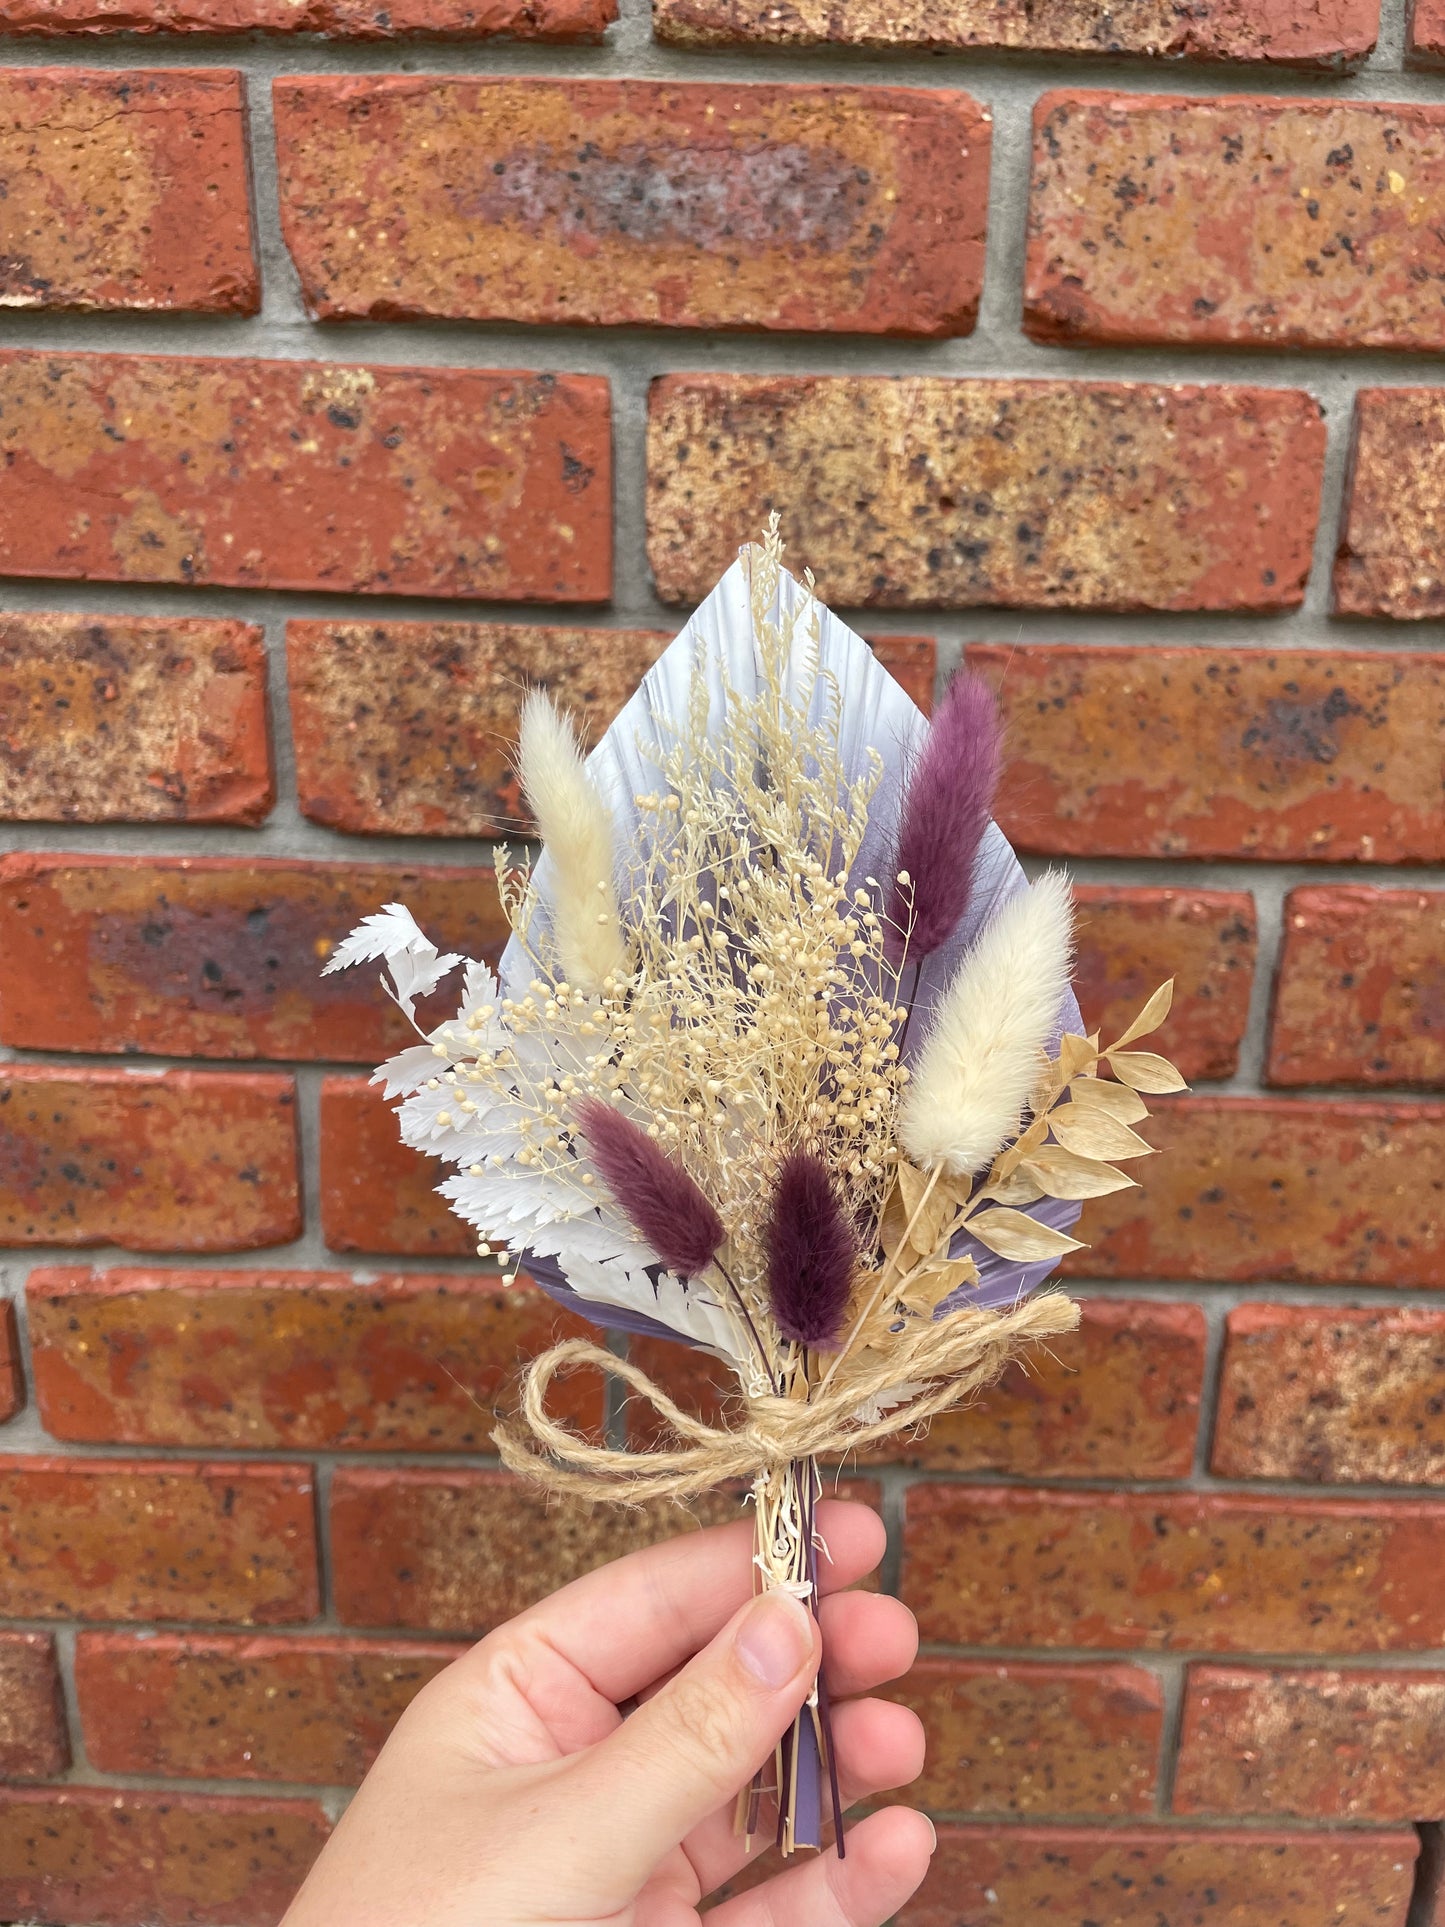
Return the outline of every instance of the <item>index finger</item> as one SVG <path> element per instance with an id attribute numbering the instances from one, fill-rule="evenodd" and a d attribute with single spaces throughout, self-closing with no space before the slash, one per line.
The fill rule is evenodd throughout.
<path id="1" fill-rule="evenodd" d="M 663 1541 L 591 1572 L 518 1616 L 506 1630 L 525 1639 L 539 1639 L 580 1672 L 603 1697 L 616 1703 L 635 1694 L 706 1645 L 754 1592 L 754 1523 L 747 1519 Z M 887 1541 L 883 1522 L 871 1508 L 851 1501 L 822 1500 L 817 1509 L 817 1532 L 827 1551 L 818 1550 L 819 1584 L 824 1593 L 840 1590 L 866 1575 L 880 1561 Z"/>

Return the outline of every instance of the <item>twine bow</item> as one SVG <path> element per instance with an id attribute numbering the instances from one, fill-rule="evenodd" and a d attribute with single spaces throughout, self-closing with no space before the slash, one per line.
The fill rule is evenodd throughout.
<path id="1" fill-rule="evenodd" d="M 866 1351 L 804 1401 L 767 1394 L 746 1399 L 743 1421 L 734 1427 L 712 1425 L 681 1409 L 644 1370 L 587 1339 L 565 1340 L 533 1360 L 523 1377 L 517 1413 L 494 1428 L 492 1437 L 505 1466 L 559 1493 L 586 1499 L 636 1504 L 657 1498 L 687 1499 L 729 1479 L 771 1474 L 812 1456 L 839 1456 L 897 1435 L 969 1400 L 997 1378 L 1013 1355 L 1025 1345 L 1076 1329 L 1079 1306 L 1060 1292 L 1048 1291 L 1003 1311 L 961 1311 L 936 1321 L 914 1321 L 883 1351 Z M 546 1405 L 552 1383 L 586 1367 L 616 1374 L 650 1404 L 680 1445 L 639 1453 L 590 1442 L 552 1416 Z M 874 1419 L 859 1419 L 877 1400 L 906 1385 L 913 1388 L 901 1403 Z"/>

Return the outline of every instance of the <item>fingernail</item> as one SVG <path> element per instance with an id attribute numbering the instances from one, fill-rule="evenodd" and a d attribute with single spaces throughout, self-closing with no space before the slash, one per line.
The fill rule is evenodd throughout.
<path id="1" fill-rule="evenodd" d="M 925 1815 L 924 1817 L 929 1828 L 931 1838 L 930 1853 L 936 1851 L 938 1839 L 936 1828 L 931 1820 Z"/>
<path id="2" fill-rule="evenodd" d="M 739 1624 L 735 1637 L 736 1649 L 740 1662 L 759 1682 L 772 1689 L 780 1688 L 794 1678 L 812 1651 L 811 1618 L 803 1604 L 786 1592 L 771 1592 L 760 1595 L 751 1605 Z"/>

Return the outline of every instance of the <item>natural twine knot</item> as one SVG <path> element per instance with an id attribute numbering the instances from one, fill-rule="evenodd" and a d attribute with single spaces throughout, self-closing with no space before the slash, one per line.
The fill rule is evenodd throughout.
<path id="1" fill-rule="evenodd" d="M 1005 1310 L 960 1311 L 935 1321 L 912 1321 L 881 1351 L 866 1351 L 803 1400 L 765 1394 L 745 1399 L 743 1421 L 734 1427 L 715 1426 L 683 1410 L 641 1368 L 586 1339 L 565 1340 L 532 1361 L 523 1377 L 517 1413 L 497 1426 L 492 1435 L 504 1465 L 553 1491 L 587 1499 L 637 1504 L 656 1498 L 687 1499 L 729 1479 L 771 1474 L 812 1456 L 840 1456 L 900 1434 L 974 1397 L 997 1378 L 1011 1358 L 1025 1346 L 1076 1329 L 1080 1308 L 1062 1293 L 1048 1291 Z M 586 1368 L 614 1373 L 650 1404 L 679 1445 L 638 1453 L 589 1442 L 548 1413 L 547 1395 L 554 1380 Z M 890 1410 L 870 1419 L 878 1400 L 906 1389 L 906 1396 Z"/>

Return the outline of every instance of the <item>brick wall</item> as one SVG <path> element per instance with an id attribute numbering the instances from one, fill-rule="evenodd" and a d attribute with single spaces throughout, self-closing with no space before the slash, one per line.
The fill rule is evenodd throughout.
<path id="1" fill-rule="evenodd" d="M 1013 751 L 1001 816 L 1023 851 L 1069 859 L 1082 899 L 1084 1006 L 1105 1021 L 1174 971 L 1181 991 L 1167 1041 L 1196 1088 L 1158 1116 L 1169 1155 L 1093 1213 L 1082 1331 L 1034 1376 L 860 1469 L 893 1532 L 887 1579 L 919 1613 L 927 1656 L 905 1689 L 932 1736 L 920 1799 L 943 1818 L 940 1859 L 906 1926 L 1431 1927 L 1445 1810 L 1445 808 L 1445 386 L 1445 8 L 1368 0 L 1123 0 L 1107 13 L 1066 0 L 655 0 L 454 0 L 1 0 L 0 805 L 0 1240 L 9 1246 L 0 1337 L 0 1919 L 237 1927 L 270 1924 L 400 1707 L 464 1639 L 576 1572 L 674 1524 L 663 1515 L 547 1514 L 487 1457 L 485 1406 L 557 1321 L 537 1295 L 481 1273 L 363 1080 L 398 1030 L 370 987 L 315 972 L 338 933 L 398 894 L 452 947 L 498 950 L 485 846 L 519 808 L 504 749 L 523 684 L 547 680 L 597 729 L 774 501 L 798 554 L 922 699 L 963 654 L 999 686 Z M 644 1349 L 703 1399 L 707 1375 Z M 579 1387 L 574 1419 L 602 1423 L 600 1392 Z"/>

